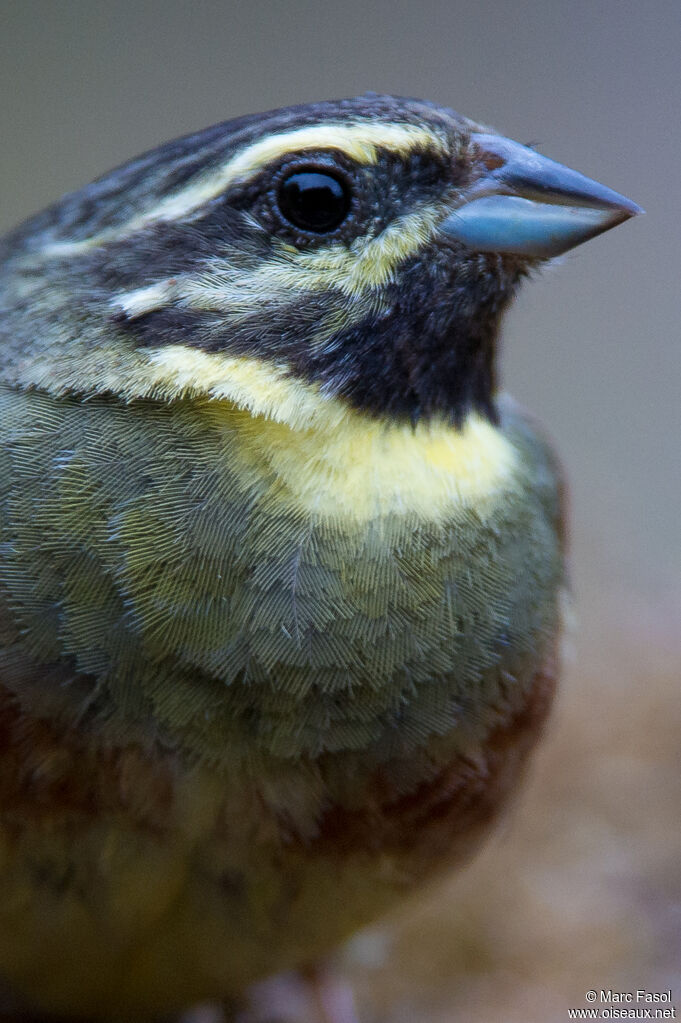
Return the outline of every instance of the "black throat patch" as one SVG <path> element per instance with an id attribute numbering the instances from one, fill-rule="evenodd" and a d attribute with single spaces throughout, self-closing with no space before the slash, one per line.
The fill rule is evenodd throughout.
<path id="1" fill-rule="evenodd" d="M 347 305 L 347 298 L 334 289 L 321 293 L 301 293 L 300 300 L 267 310 L 236 325 L 227 325 L 218 313 L 169 304 L 134 318 L 120 312 L 115 320 L 126 335 L 145 347 L 181 345 L 214 353 L 248 356 L 289 366 L 292 374 L 347 402 L 352 407 L 375 416 L 410 421 L 444 416 L 458 426 L 472 409 L 495 423 L 497 418 L 493 395 L 496 389 L 495 358 L 500 319 L 526 270 L 525 264 L 495 255 L 470 254 L 461 248 L 432 244 L 402 266 L 396 281 L 382 288 L 373 309 L 358 319 L 348 315 L 348 323 L 319 343 L 319 323 Z"/>

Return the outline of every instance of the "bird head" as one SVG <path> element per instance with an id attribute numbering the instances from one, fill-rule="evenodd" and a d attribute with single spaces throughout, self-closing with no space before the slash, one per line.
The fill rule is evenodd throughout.
<path id="1" fill-rule="evenodd" d="M 164 146 L 137 159 L 65 199 L 9 237 L 10 263 L 18 274 L 12 290 L 16 306 L 32 302 L 34 340 L 12 336 L 5 348 L 22 348 L 6 373 L 61 392 L 112 393 L 125 397 L 234 396 L 219 383 L 249 368 L 248 393 L 292 378 L 322 399 L 335 400 L 370 417 L 415 422 L 438 416 L 460 425 L 471 410 L 495 421 L 495 351 L 501 315 L 529 270 L 639 212 L 634 202 L 448 109 L 424 102 L 372 94 L 355 99 L 298 106 L 228 122 Z"/>

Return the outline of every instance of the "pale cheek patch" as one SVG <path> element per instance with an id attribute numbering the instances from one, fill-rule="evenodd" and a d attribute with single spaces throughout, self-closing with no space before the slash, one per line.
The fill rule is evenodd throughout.
<path id="1" fill-rule="evenodd" d="M 396 219 L 373 239 L 360 238 L 348 247 L 336 246 L 325 248 L 309 254 L 302 254 L 298 260 L 298 272 L 316 288 L 337 288 L 350 297 L 356 298 L 366 293 L 368 289 L 377 289 L 394 280 L 399 266 L 417 253 L 432 240 L 442 219 L 446 214 L 446 203 L 424 207 Z"/>
<path id="2" fill-rule="evenodd" d="M 323 397 L 316 387 L 287 377 L 283 366 L 280 370 L 248 358 L 228 358 L 179 348 L 153 353 L 152 361 L 159 388 L 164 384 L 169 392 L 199 399 L 195 411 L 224 436 L 224 455 L 242 466 L 245 477 L 273 479 L 278 501 L 291 508 L 319 518 L 356 525 L 386 515 L 418 516 L 429 521 L 446 522 L 461 511 L 474 508 L 477 514 L 492 506 L 512 487 L 517 468 L 515 449 L 496 427 L 476 414 L 470 414 L 460 431 L 441 421 L 412 426 L 379 421 L 352 410 L 337 399 Z"/>
<path id="3" fill-rule="evenodd" d="M 207 260 L 196 273 L 166 280 L 144 288 L 118 294 L 112 301 L 112 308 L 122 310 L 130 320 L 175 303 L 194 310 L 219 312 L 227 325 L 236 325 L 262 313 L 265 307 L 284 307 L 321 291 L 335 291 L 356 302 L 367 301 L 360 308 L 350 305 L 344 306 L 346 314 L 356 320 L 369 311 L 372 298 L 379 299 L 378 289 L 395 280 L 400 265 L 423 249 L 432 239 L 446 210 L 444 205 L 432 205 L 398 218 L 373 239 L 359 238 L 349 246 L 335 244 L 310 252 L 301 251 L 290 245 L 280 242 L 273 258 L 253 269 L 239 270 L 225 257 Z"/>

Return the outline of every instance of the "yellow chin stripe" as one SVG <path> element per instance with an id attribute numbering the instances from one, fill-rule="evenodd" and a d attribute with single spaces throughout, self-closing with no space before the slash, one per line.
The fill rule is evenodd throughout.
<path id="1" fill-rule="evenodd" d="M 245 476 L 276 476 L 278 500 L 291 508 L 316 517 L 356 524 L 387 514 L 414 515 L 433 521 L 445 521 L 461 510 L 473 507 L 481 513 L 512 486 L 517 466 L 517 452 L 503 433 L 477 414 L 471 414 L 460 431 L 441 421 L 411 425 L 376 420 L 349 408 L 340 400 L 323 396 L 317 387 L 285 375 L 285 370 L 253 359 L 204 353 L 177 346 L 155 351 L 150 355 L 154 394 L 169 398 L 185 397 L 196 402 L 197 412 L 225 437 L 225 456 L 241 462 Z"/>

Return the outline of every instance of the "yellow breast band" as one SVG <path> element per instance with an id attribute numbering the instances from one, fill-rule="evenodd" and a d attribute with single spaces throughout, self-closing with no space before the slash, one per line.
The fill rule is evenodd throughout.
<path id="1" fill-rule="evenodd" d="M 512 485 L 517 456 L 514 447 L 500 430 L 476 413 L 470 414 L 460 430 L 441 420 L 415 426 L 373 419 L 322 393 L 319 388 L 286 375 L 286 370 L 246 357 L 228 357 L 175 346 L 154 351 L 149 358 L 157 390 L 196 401 L 197 412 L 215 428 L 224 432 L 230 458 L 239 457 L 245 472 L 277 477 L 278 500 L 314 516 L 359 523 L 387 514 L 413 514 L 431 521 L 446 520 L 466 506 L 482 510 Z"/>

